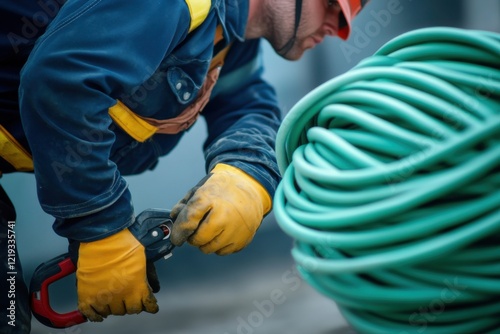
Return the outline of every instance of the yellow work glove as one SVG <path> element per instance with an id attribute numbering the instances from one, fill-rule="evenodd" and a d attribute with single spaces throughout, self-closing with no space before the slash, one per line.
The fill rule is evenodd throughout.
<path id="1" fill-rule="evenodd" d="M 208 176 L 192 189 L 188 193 L 185 197 L 174 206 L 171 212 L 171 217 L 175 219 L 171 239 L 174 245 L 180 246 L 186 241 L 192 245 L 198 247 L 205 253 L 215 253 L 219 255 L 227 255 L 241 250 L 251 242 L 264 217 L 271 210 L 271 198 L 263 186 L 252 177 L 236 167 L 224 164 L 217 164 Z"/>
<path id="2" fill-rule="evenodd" d="M 76 274 L 78 295 L 78 310 L 91 321 L 101 321 L 109 315 L 135 314 L 144 311 L 155 314 L 158 310 L 157 302 L 148 283 L 146 275 L 146 259 L 144 246 L 133 236 L 129 230 L 126 229 L 101 240 L 90 242 L 81 242 L 79 248 L 77 270 Z"/>

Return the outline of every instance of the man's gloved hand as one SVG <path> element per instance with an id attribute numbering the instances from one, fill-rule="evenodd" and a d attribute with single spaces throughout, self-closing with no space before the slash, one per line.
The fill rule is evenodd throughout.
<path id="1" fill-rule="evenodd" d="M 263 186 L 252 177 L 236 167 L 224 164 L 217 164 L 210 174 L 201 181 L 180 201 L 172 209 L 171 216 L 175 221 L 170 241 L 176 246 L 180 246 L 186 241 L 195 246 L 205 253 L 215 253 L 219 255 L 227 255 L 241 250 L 251 242 L 264 217 L 271 209 L 271 198 Z"/>
<path id="2" fill-rule="evenodd" d="M 133 314 L 143 312 L 156 313 L 158 309 L 157 302 L 148 283 L 146 275 L 146 259 L 144 246 L 133 236 L 129 230 L 126 229 L 101 240 L 90 242 L 81 242 L 79 246 L 77 270 L 76 274 L 78 295 L 78 310 L 91 321 L 101 321 L 110 314 L 115 315 Z"/>

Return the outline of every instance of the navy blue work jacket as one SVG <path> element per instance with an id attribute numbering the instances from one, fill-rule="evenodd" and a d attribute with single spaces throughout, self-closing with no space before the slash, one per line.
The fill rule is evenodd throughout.
<path id="1" fill-rule="evenodd" d="M 213 0 L 208 15 L 197 28 L 190 32 L 191 14 L 186 0 L 70 0 L 63 4 L 61 0 L 4 0 L 0 6 L 0 15 L 9 19 L 0 24 L 0 120 L 32 154 L 39 198 L 42 208 L 57 219 L 53 228 L 61 236 L 80 241 L 90 241 L 103 238 L 131 225 L 134 218 L 132 199 L 123 175 L 137 174 L 153 168 L 161 157 L 169 153 L 176 145 L 183 134 L 156 134 L 144 142 L 138 142 L 116 125 L 107 111 L 120 100 L 138 115 L 158 119 L 174 118 L 193 101 L 203 83 L 216 48 L 232 43 L 210 101 L 201 113 L 207 124 L 208 136 L 203 146 L 207 172 L 219 162 L 238 167 L 258 180 L 272 197 L 280 178 L 274 153 L 275 137 L 280 121 L 280 113 L 273 88 L 262 78 L 263 67 L 260 61 L 260 40 L 243 40 L 248 14 L 248 0 Z M 23 63 L 19 85 L 19 113 L 13 100 L 16 96 L 13 89 L 17 85 L 16 67 Z M 219 24 L 223 29 L 223 45 L 214 46 L 214 33 Z"/>

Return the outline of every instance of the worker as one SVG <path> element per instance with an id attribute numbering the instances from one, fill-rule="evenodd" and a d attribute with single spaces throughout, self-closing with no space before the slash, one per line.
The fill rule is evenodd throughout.
<path id="1" fill-rule="evenodd" d="M 208 175 L 171 209 L 175 223 L 170 240 L 177 246 L 188 243 L 207 253 L 225 255 L 240 251 L 250 243 L 265 216 L 272 208 L 272 198 L 280 177 L 274 153 L 275 138 L 281 116 L 274 90 L 262 77 L 263 68 L 259 58 L 262 38 L 267 40 L 277 53 L 286 59 L 296 60 L 328 36 L 348 37 L 352 20 L 366 2 L 361 0 L 172 0 L 166 1 L 118 0 L 3 0 L 0 6 L 0 126 L 1 148 L 0 169 L 3 173 L 34 172 L 38 196 L 42 209 L 55 218 L 53 230 L 77 249 L 77 280 L 78 310 L 91 321 L 101 321 L 108 316 L 159 311 L 153 292 L 159 289 L 153 267 L 147 264 L 144 248 L 128 229 L 135 223 L 132 196 L 123 177 L 154 169 L 160 158 L 171 152 L 189 127 L 202 115 L 206 121 L 208 133 L 203 146 Z M 21 334 L 30 332 L 30 315 L 27 292 L 17 250 L 9 253 L 6 246 L 15 223 L 15 211 L 6 193 L 0 191 L 0 203 L 2 222 L 2 287 L 0 332 Z M 6 280 L 16 289 L 10 293 Z"/>

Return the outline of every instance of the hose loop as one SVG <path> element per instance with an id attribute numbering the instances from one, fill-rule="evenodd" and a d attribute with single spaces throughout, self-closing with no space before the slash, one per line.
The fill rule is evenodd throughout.
<path id="1" fill-rule="evenodd" d="M 351 326 L 361 333 L 486 333 L 500 329 L 500 33 L 441 27 L 412 30 L 390 41 L 351 70 L 322 84 L 301 99 L 286 116 L 278 132 L 276 148 L 279 168 L 283 176 L 274 199 L 274 212 L 280 228 L 296 241 L 291 253 L 303 278 L 318 291 L 334 300 Z"/>

